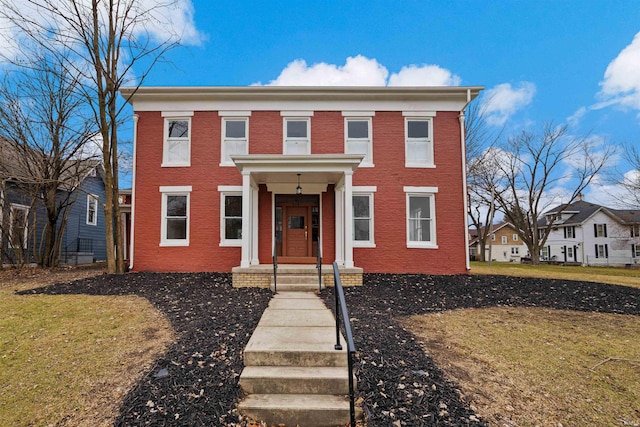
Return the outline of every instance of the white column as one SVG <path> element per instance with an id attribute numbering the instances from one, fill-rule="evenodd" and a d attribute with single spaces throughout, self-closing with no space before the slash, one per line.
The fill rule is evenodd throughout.
<path id="1" fill-rule="evenodd" d="M 343 229 L 344 217 L 344 196 L 343 187 L 336 185 L 335 190 L 335 260 L 339 265 L 343 265 L 344 261 L 343 252 L 344 254 L 344 233 Z"/>
<path id="2" fill-rule="evenodd" d="M 241 258 L 241 267 L 249 267 L 250 263 L 251 235 L 250 237 L 251 223 L 251 177 L 249 172 L 242 171 L 242 176 L 242 235 Z"/>
<path id="3" fill-rule="evenodd" d="M 251 265 L 259 265 L 258 248 L 258 228 L 259 230 L 258 221 L 258 205 L 259 187 L 253 182 L 251 187 L 252 199 L 252 228 L 251 232 L 252 236 Z"/>
<path id="4" fill-rule="evenodd" d="M 344 181 L 344 239 L 344 266 L 347 268 L 354 268 L 353 255 L 353 228 L 352 185 L 352 171 L 345 172 Z"/>

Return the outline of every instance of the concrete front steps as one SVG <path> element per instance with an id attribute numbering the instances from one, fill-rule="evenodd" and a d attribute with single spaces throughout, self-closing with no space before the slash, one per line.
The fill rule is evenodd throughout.
<path id="1" fill-rule="evenodd" d="M 244 352 L 245 368 L 240 377 L 240 386 L 247 395 L 239 405 L 240 412 L 244 415 L 271 425 L 283 424 L 288 427 L 345 426 L 349 421 L 348 382 L 347 355 L 345 350 L 335 350 L 335 321 L 332 314 L 317 296 L 310 292 L 282 292 L 278 282 L 279 293 L 274 296 L 250 339 Z"/>
<path id="2" fill-rule="evenodd" d="M 319 289 L 319 281 L 317 272 L 314 274 L 313 272 L 309 273 L 309 266 L 301 267 L 287 265 L 285 266 L 279 266 L 277 274 L 277 292 L 313 292 Z M 271 281 L 271 290 L 274 291 L 274 280 L 272 276 Z M 324 289 L 325 287 L 323 278 L 321 281 L 320 289 Z"/>

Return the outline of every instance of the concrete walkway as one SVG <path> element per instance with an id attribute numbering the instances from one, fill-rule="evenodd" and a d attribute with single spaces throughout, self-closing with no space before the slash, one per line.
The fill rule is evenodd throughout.
<path id="1" fill-rule="evenodd" d="M 349 422 L 348 384 L 346 345 L 341 335 L 342 350 L 336 350 L 335 320 L 333 314 L 313 292 L 280 292 L 274 296 L 245 348 L 244 357 L 245 367 L 240 378 L 240 384 L 247 396 L 239 405 L 240 412 L 257 420 L 265 421 L 270 425 L 284 424 L 288 426 L 331 426 L 344 425 Z"/>

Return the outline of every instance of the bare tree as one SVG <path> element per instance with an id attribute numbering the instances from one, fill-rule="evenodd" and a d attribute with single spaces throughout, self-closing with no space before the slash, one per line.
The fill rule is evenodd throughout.
<path id="1" fill-rule="evenodd" d="M 551 123 L 546 123 L 540 134 L 526 131 L 509 138 L 502 148 L 502 154 L 496 163 L 500 169 L 500 178 L 496 183 L 496 203 L 505 214 L 505 218 L 513 224 L 522 240 L 527 246 L 533 263 L 538 265 L 540 252 L 546 241 L 552 228 L 540 223 L 544 213 L 554 202 L 551 192 L 561 186 L 563 190 L 564 203 L 556 213 L 560 215 L 567 205 L 575 201 L 604 167 L 612 154 L 611 148 L 603 145 L 597 147 L 588 136 L 573 136 L 567 134 L 567 126 L 555 126 Z"/>
<path id="2" fill-rule="evenodd" d="M 73 53 L 65 65 L 67 72 L 85 80 L 86 84 L 82 86 L 83 94 L 89 102 L 103 144 L 102 153 L 106 188 L 105 217 L 108 272 L 124 272 L 122 239 L 118 198 L 118 128 L 122 118 L 124 103 L 119 97 L 119 89 L 126 85 L 138 87 L 165 52 L 179 44 L 181 35 L 172 33 L 170 22 L 177 2 L 158 0 L 152 3 L 133 0 L 27 0 L 17 3 L 13 0 L 0 0 L 0 15 L 17 27 L 21 43 L 16 49 L 20 54 L 7 58 L 20 65 L 20 56 L 29 57 L 35 47 L 56 56 L 63 50 Z M 165 28 L 164 39 L 158 40 L 154 28 Z M 134 65 L 137 76 L 133 76 Z"/>
<path id="3" fill-rule="evenodd" d="M 640 150 L 637 145 L 625 144 L 622 148 L 623 155 L 625 159 L 632 168 L 626 171 L 615 171 L 612 176 L 611 183 L 621 187 L 625 190 L 618 197 L 620 203 L 634 209 L 640 209 Z"/>
<path id="4" fill-rule="evenodd" d="M 34 237 L 34 243 L 40 242 L 39 248 L 34 244 L 34 254 L 39 265 L 47 267 L 57 266 L 68 212 L 78 194 L 73 191 L 96 163 L 86 158 L 81 160 L 77 157 L 95 134 L 95 124 L 86 117 L 86 99 L 78 92 L 79 80 L 65 71 L 64 56 L 58 57 L 43 56 L 35 59 L 31 66 L 8 72 L 0 89 L 0 130 L 5 138 L 0 173 L 3 179 L 10 181 L 31 197 L 31 208 L 36 207 L 33 202 L 41 200 L 45 210 L 46 222 L 41 240 Z M 38 210 L 30 209 L 34 216 Z"/>
<path id="5" fill-rule="evenodd" d="M 477 232 L 479 246 L 479 261 L 485 261 L 485 251 L 487 238 L 492 232 L 491 227 L 494 217 L 494 195 L 495 187 L 494 182 L 499 171 L 494 161 L 494 152 L 493 148 L 497 143 L 503 132 L 503 128 L 496 131 L 489 127 L 484 119 L 487 108 L 493 100 L 482 98 L 473 101 L 467 109 L 465 119 L 466 155 L 467 179 L 467 195 L 468 199 L 467 212 L 468 217 Z"/>

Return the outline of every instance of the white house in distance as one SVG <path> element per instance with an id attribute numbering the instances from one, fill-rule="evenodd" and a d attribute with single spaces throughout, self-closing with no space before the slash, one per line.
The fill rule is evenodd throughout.
<path id="1" fill-rule="evenodd" d="M 640 210 L 619 210 L 607 208 L 597 204 L 585 201 L 581 199 L 568 205 L 560 205 L 545 213 L 544 217 L 539 222 L 539 229 L 552 228 L 545 246 L 541 251 L 541 259 L 566 263 L 603 266 L 610 265 L 627 265 L 640 264 Z"/>

